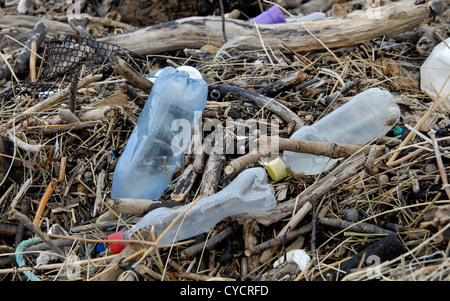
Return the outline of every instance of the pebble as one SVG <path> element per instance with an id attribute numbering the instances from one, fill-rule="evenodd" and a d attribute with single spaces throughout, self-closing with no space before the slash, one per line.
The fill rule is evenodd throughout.
<path id="1" fill-rule="evenodd" d="M 353 222 L 358 220 L 359 218 L 359 213 L 356 209 L 352 208 L 348 208 L 350 209 L 345 210 L 344 214 L 344 218 L 346 221 Z"/>

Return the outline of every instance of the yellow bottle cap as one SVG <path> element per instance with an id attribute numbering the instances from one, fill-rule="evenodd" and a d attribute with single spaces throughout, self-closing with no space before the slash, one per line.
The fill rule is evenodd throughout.
<path id="1" fill-rule="evenodd" d="M 289 176 L 286 165 L 285 164 L 282 159 L 278 157 L 278 158 L 275 159 L 271 161 L 266 165 L 266 169 L 270 177 L 276 182 Z"/>

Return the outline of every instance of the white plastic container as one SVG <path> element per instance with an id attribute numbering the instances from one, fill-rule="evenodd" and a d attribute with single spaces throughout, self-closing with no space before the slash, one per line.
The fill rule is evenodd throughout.
<path id="1" fill-rule="evenodd" d="M 245 170 L 238 175 L 227 187 L 215 194 L 201 199 L 187 211 L 165 235 L 160 241 L 162 245 L 190 238 L 209 231 L 216 224 L 222 220 L 230 216 L 243 213 L 256 213 L 265 212 L 273 208 L 276 204 L 276 200 L 274 196 L 274 188 L 267 181 L 267 176 L 263 168 L 257 167 Z M 111 234 L 108 239 L 111 240 L 128 240 L 133 236 L 133 232 L 148 226 L 154 226 L 155 231 L 158 236 L 162 234 L 175 218 L 181 214 L 190 204 L 174 209 L 164 207 L 155 209 L 151 211 L 136 223 L 131 230 L 124 230 Z M 118 253 L 126 246 L 121 242 L 110 242 L 109 247 L 113 253 Z"/>
<path id="2" fill-rule="evenodd" d="M 174 174 L 196 125 L 206 104 L 208 89 L 206 82 L 200 78 L 191 78 L 188 72 L 170 67 L 165 67 L 159 74 L 153 86 L 152 90 L 122 154 L 120 156 L 114 172 L 111 198 L 128 198 L 157 200 L 169 185 L 169 180 Z"/>
<path id="3" fill-rule="evenodd" d="M 400 115 L 400 111 L 397 105 L 393 101 L 393 96 L 388 91 L 384 91 L 378 88 L 371 88 L 357 95 L 345 104 L 324 117 L 310 126 L 305 126 L 296 131 L 291 137 L 293 139 L 301 139 L 309 141 L 326 142 L 332 142 L 350 144 L 365 144 L 376 138 L 383 136 L 390 130 L 397 121 Z M 278 158 L 267 165 L 266 168 L 273 180 L 277 181 L 287 176 L 289 168 L 293 173 L 303 173 L 306 175 L 315 175 L 327 170 L 336 163 L 339 159 L 331 159 L 327 157 L 295 152 L 285 151 L 281 160 Z"/>
<path id="4" fill-rule="evenodd" d="M 450 37 L 443 42 L 439 43 L 433 50 L 429 56 L 422 65 L 420 70 L 421 84 L 421 90 L 431 96 L 435 100 L 437 100 L 438 96 L 445 96 L 450 90 Z"/>

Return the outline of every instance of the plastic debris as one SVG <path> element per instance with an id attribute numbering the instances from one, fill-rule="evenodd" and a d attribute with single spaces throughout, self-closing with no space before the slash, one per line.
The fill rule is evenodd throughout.
<path id="1" fill-rule="evenodd" d="M 292 250 L 286 253 L 286 259 L 285 256 L 280 257 L 274 264 L 274 267 L 276 267 L 281 264 L 282 264 L 286 261 L 292 261 L 296 263 L 297 263 L 299 272 L 300 271 L 302 271 L 307 267 L 311 260 L 311 258 L 305 251 L 301 249 L 296 249 L 298 250 Z"/>
<path id="2" fill-rule="evenodd" d="M 206 104 L 208 89 L 206 82 L 190 69 L 194 77 L 184 69 L 178 70 L 172 67 L 165 67 L 158 75 L 152 90 L 125 148 L 119 159 L 114 171 L 111 198 L 131 198 L 157 200 L 168 186 L 173 175 L 177 168 L 187 146 L 194 129 Z"/>
<path id="3" fill-rule="evenodd" d="M 450 37 L 444 41 L 438 44 L 433 50 L 429 56 L 422 65 L 420 71 L 421 83 L 420 87 L 422 91 L 426 93 L 436 101 L 439 96 L 444 97 L 450 90 Z"/>
<path id="4" fill-rule="evenodd" d="M 191 207 L 160 240 L 160 244 L 169 244 L 180 240 L 184 240 L 209 231 L 216 224 L 222 220 L 230 216 L 243 213 L 256 213 L 265 212 L 273 208 L 277 204 L 274 194 L 274 188 L 267 181 L 267 177 L 263 168 L 258 167 L 245 170 L 238 175 L 227 187 L 217 193 L 199 200 L 197 203 Z M 151 211 L 134 225 L 131 230 L 122 230 L 109 236 L 109 240 L 130 239 L 135 231 L 148 226 L 154 226 L 155 231 L 158 236 L 162 234 L 175 218 L 181 214 L 190 204 L 174 209 L 163 207 Z M 126 245 L 121 242 L 110 242 L 109 247 L 113 253 L 119 253 Z"/>
<path id="5" fill-rule="evenodd" d="M 251 20 L 249 21 L 251 22 L 259 24 L 270 24 L 285 23 L 286 21 L 282 11 L 281 10 L 278 6 L 274 5 L 266 11 L 257 16 Z"/>
<path id="6" fill-rule="evenodd" d="M 378 88 L 372 88 L 357 95 L 344 105 L 332 112 L 310 126 L 305 126 L 296 131 L 291 137 L 293 139 L 301 139 L 309 141 L 343 143 L 356 145 L 367 143 L 386 134 L 396 123 L 400 115 L 400 109 L 393 101 L 393 97 L 390 92 L 382 90 Z M 267 170 L 274 181 L 282 180 L 280 177 L 287 175 L 283 170 L 288 168 L 295 173 L 303 173 L 306 175 L 315 175 L 327 170 L 335 164 L 339 159 L 333 159 L 323 156 L 285 151 L 282 159 L 267 165 Z"/>

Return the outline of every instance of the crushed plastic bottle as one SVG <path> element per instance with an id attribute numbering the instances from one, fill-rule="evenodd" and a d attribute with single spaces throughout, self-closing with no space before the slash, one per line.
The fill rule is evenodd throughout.
<path id="1" fill-rule="evenodd" d="M 165 235 L 160 241 L 162 245 L 191 238 L 208 231 L 216 224 L 227 217 L 238 214 L 247 213 L 260 213 L 272 209 L 276 204 L 273 186 L 267 182 L 267 176 L 263 168 L 255 167 L 243 171 L 226 187 L 217 193 L 199 200 L 196 204 L 192 206 Z M 123 230 L 112 234 L 107 238 L 110 240 L 127 240 L 132 237 L 133 232 L 148 226 L 154 226 L 155 233 L 159 236 L 168 227 L 177 216 L 187 208 L 190 204 L 174 209 L 164 207 L 155 209 L 151 211 L 141 219 L 131 229 Z M 118 253 L 126 246 L 121 242 L 110 242 L 109 245 L 111 252 Z"/>
<path id="2" fill-rule="evenodd" d="M 357 95 L 345 104 L 324 117 L 310 126 L 305 126 L 296 131 L 291 137 L 293 139 L 301 139 L 309 141 L 342 143 L 355 145 L 367 143 L 386 134 L 395 124 L 400 116 L 400 109 L 393 101 L 393 96 L 388 91 L 384 91 L 378 88 L 371 88 Z M 327 170 L 336 163 L 339 159 L 331 159 L 327 157 L 314 155 L 310 154 L 285 151 L 282 159 L 278 158 L 268 163 L 266 168 L 269 174 L 274 181 L 278 181 L 287 176 L 289 168 L 293 173 L 303 173 L 306 175 L 315 175 Z"/>
<path id="3" fill-rule="evenodd" d="M 447 38 L 446 40 L 438 44 L 433 50 L 429 56 L 422 65 L 420 70 L 421 84 L 421 90 L 431 96 L 435 101 L 439 96 L 444 97 L 450 90 L 450 38 Z"/>
<path id="4" fill-rule="evenodd" d="M 166 67 L 159 73 L 146 103 L 121 156 L 120 156 L 114 172 L 111 196 L 113 198 L 131 198 L 157 200 L 168 186 L 186 148 L 195 127 L 206 104 L 208 89 L 206 82 L 200 78 L 191 78 L 188 72 L 170 67 Z"/>

